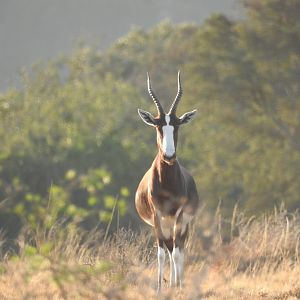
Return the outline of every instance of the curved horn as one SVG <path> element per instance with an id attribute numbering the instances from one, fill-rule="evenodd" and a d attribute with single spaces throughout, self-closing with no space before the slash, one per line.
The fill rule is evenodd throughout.
<path id="1" fill-rule="evenodd" d="M 150 79 L 148 72 L 147 73 L 147 79 L 148 91 L 155 104 L 158 111 L 158 113 L 159 115 L 164 114 L 164 110 L 163 110 L 162 106 L 152 90 L 151 86 Z"/>
<path id="2" fill-rule="evenodd" d="M 182 96 L 183 92 L 183 90 L 181 86 L 180 73 L 180 71 L 178 71 L 178 89 L 177 94 L 174 100 L 170 109 L 169 114 L 174 114 L 175 116 L 176 112 L 177 106 Z"/>

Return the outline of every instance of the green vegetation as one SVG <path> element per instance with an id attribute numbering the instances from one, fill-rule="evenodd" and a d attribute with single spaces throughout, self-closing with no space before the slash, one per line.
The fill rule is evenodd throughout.
<path id="1" fill-rule="evenodd" d="M 156 109 L 146 93 L 146 71 L 152 73 L 153 87 L 165 106 L 169 106 L 176 93 L 176 73 L 179 68 L 182 73 L 184 96 L 178 108 L 178 114 L 198 107 L 199 117 L 190 125 L 182 128 L 179 139 L 178 154 L 181 161 L 195 176 L 201 199 L 210 208 L 216 208 L 221 199 L 225 215 L 230 213 L 236 202 L 249 214 L 258 214 L 284 201 L 288 209 L 300 208 L 300 93 L 299 89 L 300 51 L 300 2 L 296 0 L 244 0 L 246 17 L 241 21 L 233 21 L 222 15 L 213 15 L 201 26 L 186 24 L 175 26 L 166 21 L 147 32 L 136 28 L 102 54 L 95 48 L 83 45 L 77 49 L 69 56 L 62 56 L 52 61 L 34 66 L 30 72 L 22 74 L 23 86 L 21 90 L 12 90 L 0 95 L 0 200 L 6 200 L 1 208 L 0 226 L 17 236 L 18 224 L 29 225 L 34 228 L 41 226 L 51 227 L 59 217 L 89 228 L 112 221 L 114 211 L 115 221 L 125 225 L 129 223 L 136 224 L 136 214 L 134 208 L 134 194 L 137 184 L 153 158 L 156 152 L 154 131 L 144 126 L 137 116 L 137 107 L 152 111 Z"/>

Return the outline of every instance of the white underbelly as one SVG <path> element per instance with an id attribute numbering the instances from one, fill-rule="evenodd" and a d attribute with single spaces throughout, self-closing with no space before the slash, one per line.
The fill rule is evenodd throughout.
<path id="1" fill-rule="evenodd" d="M 181 233 L 181 235 L 185 233 L 187 226 L 188 223 L 192 220 L 193 216 L 183 213 L 182 223 L 177 222 L 177 225 L 176 225 L 177 214 L 174 216 L 163 216 L 159 214 L 160 225 L 162 234 L 165 239 L 169 239 L 173 238 L 174 235 L 175 225 L 178 227 L 177 228 L 176 230 L 180 229 Z"/>
<path id="2" fill-rule="evenodd" d="M 167 217 L 161 217 L 160 222 L 162 234 L 165 239 L 170 239 L 173 235 L 174 227 L 176 219 L 175 217 L 165 216 Z"/>

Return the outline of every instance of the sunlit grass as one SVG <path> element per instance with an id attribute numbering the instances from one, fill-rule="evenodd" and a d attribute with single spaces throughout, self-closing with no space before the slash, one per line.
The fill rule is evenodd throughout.
<path id="1" fill-rule="evenodd" d="M 25 234 L 18 239 L 20 249 L 18 254 L 3 255 L 0 267 L 0 299 L 147 299 L 156 297 L 156 251 L 153 241 L 151 230 L 147 228 L 138 233 L 120 228 L 104 240 L 105 230 L 81 231 L 72 224 L 65 227 L 61 224 L 56 224 L 49 230 L 36 230 Z M 232 219 L 223 220 L 219 209 L 214 216 L 204 210 L 200 211 L 192 225 L 186 251 L 185 285 L 182 291 L 168 288 L 168 262 L 166 262 L 164 286 L 160 299 L 298 299 L 300 294 L 299 238 L 300 226 L 300 214 L 297 212 L 290 214 L 282 207 L 271 214 L 256 218 L 247 218 L 235 208 Z"/>

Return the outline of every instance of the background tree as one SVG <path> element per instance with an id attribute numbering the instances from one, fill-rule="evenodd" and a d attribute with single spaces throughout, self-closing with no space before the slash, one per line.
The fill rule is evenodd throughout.
<path id="1" fill-rule="evenodd" d="M 34 66 L 28 73 L 23 73 L 23 88 L 0 95 L 0 113 L 1 117 L 0 134 L 1 141 L 0 158 L 0 199 L 7 199 L 1 210 L 0 226 L 11 230 L 17 224 L 29 224 L 33 226 L 50 218 L 51 222 L 60 217 L 78 220 L 88 228 L 98 223 L 105 224 L 110 218 L 117 199 L 122 224 L 135 223 L 134 194 L 138 181 L 151 162 L 156 150 L 154 132 L 139 121 L 137 114 L 138 107 L 155 112 L 146 90 L 146 71 L 152 75 L 153 87 L 165 107 L 169 106 L 176 93 L 176 75 L 179 68 L 182 72 L 184 97 L 178 109 L 178 113 L 198 107 L 199 115 L 190 127 L 184 127 L 179 136 L 179 157 L 195 177 L 202 200 L 211 208 L 215 208 L 220 201 L 229 215 L 237 201 L 250 214 L 260 213 L 284 201 L 289 209 L 299 208 L 300 176 L 300 117 L 299 77 L 300 23 L 299 19 L 300 1 L 296 0 L 281 1 L 277 0 L 244 1 L 245 16 L 243 20 L 232 20 L 222 15 L 213 15 L 201 26 L 185 24 L 176 26 L 167 21 L 146 32 L 137 27 L 103 54 L 93 47 L 81 45 L 70 55 L 59 57 L 52 61 Z"/>

